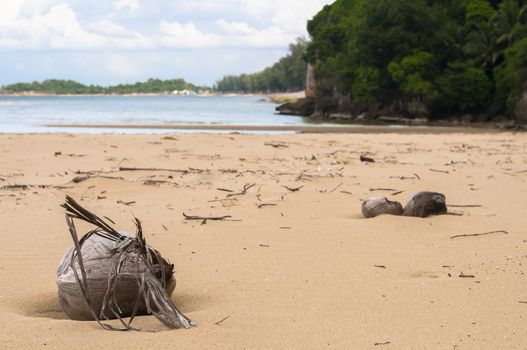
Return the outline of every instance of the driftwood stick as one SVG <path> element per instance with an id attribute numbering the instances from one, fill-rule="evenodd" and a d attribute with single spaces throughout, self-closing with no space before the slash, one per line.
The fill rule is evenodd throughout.
<path id="1" fill-rule="evenodd" d="M 297 192 L 305 186 L 303 184 L 302 186 L 296 187 L 292 188 L 294 187 L 285 186 L 281 186 L 291 192 Z"/>
<path id="2" fill-rule="evenodd" d="M 216 322 L 215 321 L 215 325 L 221 325 L 221 323 L 222 323 L 229 318 L 232 314 L 232 313 L 222 319 Z"/>
<path id="3" fill-rule="evenodd" d="M 223 188 L 217 188 L 218 191 L 229 192 L 229 193 L 233 193 L 234 191 L 229 189 Z"/>
<path id="4" fill-rule="evenodd" d="M 159 171 L 174 172 L 186 174 L 192 171 L 194 170 L 186 169 L 177 169 L 157 168 L 153 168 L 133 167 L 119 167 L 119 171 Z"/>
<path id="5" fill-rule="evenodd" d="M 271 203 L 262 203 L 256 206 L 260 209 L 267 206 L 277 206 L 277 204 Z"/>
<path id="6" fill-rule="evenodd" d="M 433 169 L 429 169 L 429 171 L 441 173 L 447 174 L 451 174 L 450 173 L 449 171 L 441 170 Z"/>
<path id="7" fill-rule="evenodd" d="M 452 239 L 462 237 L 473 237 L 489 235 L 496 234 L 501 234 L 505 235 L 509 234 L 509 232 L 504 230 L 495 230 L 497 231 L 492 231 L 483 233 L 469 234 L 464 234 L 451 236 L 450 239 Z"/>
<path id="8" fill-rule="evenodd" d="M 128 206 L 132 205 L 136 203 L 135 201 L 130 201 L 126 202 L 126 201 L 119 200 L 115 202 L 118 204 L 122 204 Z"/>
<path id="9" fill-rule="evenodd" d="M 241 192 L 237 193 L 231 193 L 226 196 L 229 197 L 243 195 L 247 194 L 247 191 L 251 188 L 255 186 L 257 184 L 245 184 Z"/>
<path id="10" fill-rule="evenodd" d="M 15 184 L 13 185 L 7 185 L 0 187 L 0 189 L 5 190 L 26 190 L 30 187 L 28 185 L 22 184 Z"/>
<path id="11" fill-rule="evenodd" d="M 228 218 L 229 218 L 233 217 L 229 215 L 221 216 L 208 216 L 210 217 L 196 216 L 188 215 L 184 213 L 183 214 L 183 215 L 187 221 L 188 220 L 202 221 L 202 224 L 206 224 L 207 220 L 220 221 L 224 220 Z"/>
<path id="12" fill-rule="evenodd" d="M 273 147 L 274 148 L 288 148 L 289 146 L 287 144 L 281 143 L 266 142 L 265 144 L 264 142 L 264 145 Z"/>
<path id="13" fill-rule="evenodd" d="M 459 275 L 460 278 L 475 278 L 475 275 L 468 274 L 464 274 L 462 271 Z"/>
<path id="14" fill-rule="evenodd" d="M 342 186 L 343 184 L 342 182 L 334 188 L 329 191 L 328 193 L 332 193 Z"/>

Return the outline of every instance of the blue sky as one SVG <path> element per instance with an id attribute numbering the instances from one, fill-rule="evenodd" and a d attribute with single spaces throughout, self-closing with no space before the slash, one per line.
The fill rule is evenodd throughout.
<path id="1" fill-rule="evenodd" d="M 300 36 L 307 36 L 306 21 L 332 0 L 99 0 L 2 0 L 0 15 L 0 85 L 21 81 L 43 80 L 48 78 L 73 79 L 81 82 L 106 85 L 144 80 L 151 77 L 166 78 L 182 78 L 197 84 L 212 84 L 224 75 L 256 72 L 272 64 L 287 52 L 288 44 Z"/>

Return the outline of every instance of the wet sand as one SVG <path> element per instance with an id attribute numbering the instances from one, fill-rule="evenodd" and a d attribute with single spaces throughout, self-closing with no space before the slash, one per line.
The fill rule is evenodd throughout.
<path id="1" fill-rule="evenodd" d="M 447 134 L 468 133 L 472 134 L 493 133 L 498 133 L 501 131 L 493 127 L 469 127 L 437 126 L 417 126 L 395 125 L 370 125 L 348 124 L 309 124 L 287 125 L 243 125 L 185 124 L 161 125 L 145 124 L 50 124 L 44 126 L 51 128 L 63 128 L 66 132 L 68 128 L 89 129 L 106 129 L 110 130 L 115 129 L 124 130 L 128 129 L 133 130 L 139 129 L 146 130 L 169 130 L 220 131 L 243 131 L 247 132 L 256 131 L 310 133 L 335 133 L 358 134 L 384 134 L 388 133 L 407 134 Z"/>

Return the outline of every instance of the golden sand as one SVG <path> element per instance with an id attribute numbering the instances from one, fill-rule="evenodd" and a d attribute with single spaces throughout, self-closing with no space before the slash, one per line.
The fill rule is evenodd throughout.
<path id="1" fill-rule="evenodd" d="M 263 349 L 527 349 L 527 217 L 527 134 L 517 133 L 425 135 L 380 134 L 226 135 L 46 135 L 0 135 L 0 186 L 27 185 L 27 189 L 0 188 L 0 349 L 124 349 Z M 147 241 L 175 264 L 177 286 L 173 298 L 182 311 L 198 325 L 191 330 L 149 332 L 103 332 L 95 322 L 69 321 L 56 301 L 56 265 L 71 243 L 60 204 L 68 193 L 89 209 L 112 218 L 119 228 L 133 231 L 132 214 L 142 219 Z M 449 207 L 454 214 L 423 219 L 391 216 L 363 219 L 360 213 L 361 199 L 380 194 L 403 202 L 418 189 L 445 193 L 448 204 L 468 207 Z M 151 315 L 136 319 L 137 326 L 146 329 L 165 330 Z M 182 214 L 202 216 L 233 216 L 227 221 L 186 221 Z M 456 235 L 483 233 L 502 230 L 507 233 L 451 238 Z M 119 171 L 119 167 L 180 170 Z M 375 163 L 360 163 L 361 153 L 376 159 Z M 76 184 L 71 179 L 87 174 L 89 178 Z M 232 195 L 253 184 L 244 194 Z M 283 186 L 300 189 L 294 193 Z M 89 228 L 79 224 L 80 232 Z"/>

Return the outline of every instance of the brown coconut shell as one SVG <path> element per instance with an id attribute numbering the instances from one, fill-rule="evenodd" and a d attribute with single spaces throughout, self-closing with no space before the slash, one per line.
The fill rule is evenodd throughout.
<path id="1" fill-rule="evenodd" d="M 405 206 L 403 214 L 405 216 L 422 217 L 422 218 L 434 215 L 447 214 L 446 198 L 443 194 L 435 192 L 417 192 L 412 195 Z"/>
<path id="2" fill-rule="evenodd" d="M 105 221 L 82 207 L 69 196 L 63 206 L 66 210 L 66 219 L 74 244 L 61 259 L 57 271 L 58 296 L 60 304 L 67 315 L 74 320 L 96 320 L 104 329 L 117 330 L 112 326 L 101 321 L 107 319 L 119 319 L 124 327 L 118 330 L 136 329 L 129 325 L 136 315 L 152 314 L 170 328 L 191 328 L 191 321 L 180 312 L 170 297 L 176 284 L 173 274 L 173 265 L 163 258 L 159 252 L 147 244 L 144 238 L 140 221 L 135 219 L 137 230 L 135 237 L 115 230 Z M 80 219 L 96 226 L 95 230 L 90 231 L 79 239 L 72 219 Z M 130 317 L 129 323 L 122 320 L 126 317 Z"/>
<path id="3" fill-rule="evenodd" d="M 60 305 L 69 318 L 76 320 L 94 320 L 92 310 L 102 319 L 113 319 L 118 318 L 107 308 L 103 310 L 104 299 L 108 291 L 108 279 L 114 265 L 116 243 L 95 234 L 85 240 L 81 250 L 83 259 L 87 285 L 90 295 L 90 306 L 85 302 L 84 297 L 80 291 L 75 274 L 81 275 L 80 268 L 77 264 L 74 271 L 70 263 L 75 250 L 75 246 L 71 247 L 62 258 L 57 269 L 57 276 L 58 294 Z M 139 270 L 142 274 L 146 269 L 146 264 L 140 260 L 136 270 L 137 253 L 131 253 L 124 258 L 123 263 L 118 274 L 118 278 L 115 288 L 115 296 L 118 301 L 119 317 L 130 317 L 138 300 L 136 315 L 147 315 L 148 311 L 144 299 L 138 301 L 139 287 L 136 276 Z M 155 264 L 155 276 L 164 287 L 166 294 L 170 297 L 176 286 L 176 281 L 173 275 L 173 266 L 163 259 L 161 265 Z M 165 268 L 164 281 L 161 281 L 161 273 L 160 268 Z M 131 238 L 127 233 L 122 235 Z M 149 245 L 147 249 L 153 249 Z"/>
<path id="4" fill-rule="evenodd" d="M 399 202 L 395 201 L 391 201 L 384 197 L 373 197 L 364 201 L 361 206 L 362 212 L 365 218 L 372 218 L 384 214 L 398 215 L 402 215 L 403 211 L 403 207 Z"/>

